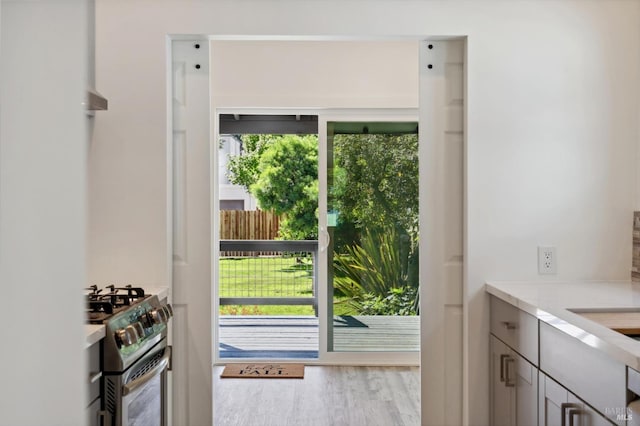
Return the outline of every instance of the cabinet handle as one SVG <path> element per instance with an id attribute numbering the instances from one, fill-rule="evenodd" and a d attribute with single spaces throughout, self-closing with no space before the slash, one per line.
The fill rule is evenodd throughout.
<path id="1" fill-rule="evenodd" d="M 517 325 L 515 323 L 507 321 L 501 321 L 502 325 L 508 330 L 513 330 L 517 329 Z"/>
<path id="2" fill-rule="evenodd" d="M 510 381 L 509 372 L 509 364 L 515 363 L 515 359 L 508 354 L 500 354 L 500 381 L 505 383 L 505 386 L 510 387 L 515 387 L 515 382 Z"/>
<path id="3" fill-rule="evenodd" d="M 573 409 L 569 412 L 570 420 L 570 426 L 574 425 L 573 424 L 573 415 L 575 414 L 579 414 L 580 412 L 579 408 L 580 408 L 577 404 L 571 403 L 561 403 L 561 426 L 566 426 L 567 409 Z"/>
<path id="4" fill-rule="evenodd" d="M 102 371 L 97 371 L 99 372 L 91 372 L 89 375 L 89 383 L 94 383 L 102 377 Z"/>
<path id="5" fill-rule="evenodd" d="M 511 381 L 511 379 L 509 373 L 509 364 L 514 364 L 515 366 L 515 359 L 512 357 L 508 355 L 506 359 L 505 360 L 505 386 L 508 387 L 515 387 L 516 383 L 515 381 Z"/>
<path id="6" fill-rule="evenodd" d="M 569 426 L 574 426 L 574 416 L 576 415 L 579 417 L 582 413 L 582 411 L 578 409 L 572 409 L 568 411 L 569 415 Z"/>
<path id="7" fill-rule="evenodd" d="M 500 357 L 500 382 L 505 382 L 505 359 L 509 357 L 509 355 L 507 354 L 501 354 Z"/>

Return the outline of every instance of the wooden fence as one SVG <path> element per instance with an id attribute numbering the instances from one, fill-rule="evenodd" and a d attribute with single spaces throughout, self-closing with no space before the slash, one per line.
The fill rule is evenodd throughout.
<path id="1" fill-rule="evenodd" d="M 263 211 L 220 210 L 220 240 L 274 240 L 278 235 L 280 221 L 280 217 L 271 212 Z M 221 252 L 222 256 L 270 255 L 273 253 L 263 253 L 225 252 Z"/>

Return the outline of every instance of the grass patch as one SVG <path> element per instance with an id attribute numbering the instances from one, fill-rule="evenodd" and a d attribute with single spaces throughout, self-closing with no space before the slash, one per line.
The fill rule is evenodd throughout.
<path id="1" fill-rule="evenodd" d="M 303 257 L 286 257 L 225 258 L 219 259 L 219 297 L 312 297 L 313 273 L 311 260 Z M 267 315 L 290 316 L 311 316 L 315 315 L 313 307 L 309 305 L 222 305 L 219 310 L 219 315 Z M 355 313 L 345 304 L 334 304 L 334 315 L 350 315 Z M 337 303 L 341 298 L 334 298 Z"/>
<path id="2" fill-rule="evenodd" d="M 315 314 L 312 306 L 296 305 L 263 305 L 259 306 L 253 305 L 226 305 L 220 306 L 219 315 L 244 315 L 287 316 L 315 316 Z"/>
<path id="3" fill-rule="evenodd" d="M 219 297 L 308 297 L 312 295 L 313 272 L 311 263 L 305 259 L 301 259 L 294 257 L 258 257 L 254 258 L 226 258 L 220 259 L 219 268 Z"/>
<path id="4" fill-rule="evenodd" d="M 313 295 L 313 273 L 311 260 L 304 257 L 294 256 L 289 257 L 273 256 L 275 257 L 221 258 L 219 262 L 219 297 L 309 297 Z M 241 305 L 225 305 L 220 307 L 220 315 L 289 315 L 294 316 L 315 315 L 314 311 L 312 306 L 298 305 L 263 305 L 257 306 Z"/>

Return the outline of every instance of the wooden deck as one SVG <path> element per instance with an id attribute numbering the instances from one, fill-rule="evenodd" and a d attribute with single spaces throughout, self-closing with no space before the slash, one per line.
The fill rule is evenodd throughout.
<path id="1" fill-rule="evenodd" d="M 219 322 L 219 351 L 221 358 L 286 358 L 309 359 L 317 358 L 319 341 L 318 318 L 309 316 L 221 316 Z M 419 317 L 415 316 L 403 317 L 383 316 L 334 317 L 334 351 L 419 351 Z"/>

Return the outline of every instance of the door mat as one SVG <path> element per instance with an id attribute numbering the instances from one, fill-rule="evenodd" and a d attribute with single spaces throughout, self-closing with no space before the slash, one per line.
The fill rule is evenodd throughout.
<path id="1" fill-rule="evenodd" d="M 297 378 L 301 379 L 304 378 L 304 364 L 227 364 L 224 369 L 220 377 L 225 378 Z"/>

